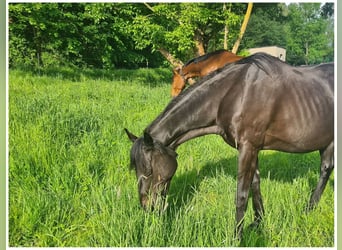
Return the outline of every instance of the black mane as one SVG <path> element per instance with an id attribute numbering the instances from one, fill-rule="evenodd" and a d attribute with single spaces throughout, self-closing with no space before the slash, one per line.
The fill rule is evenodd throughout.
<path id="1" fill-rule="evenodd" d="M 279 64 L 283 64 L 288 65 L 282 61 L 278 58 L 263 52 L 260 52 L 244 58 L 236 62 L 236 64 L 252 64 L 256 65 L 259 69 L 263 70 L 266 74 L 270 75 L 273 74 L 278 71 L 279 73 L 280 66 L 279 68 Z"/>

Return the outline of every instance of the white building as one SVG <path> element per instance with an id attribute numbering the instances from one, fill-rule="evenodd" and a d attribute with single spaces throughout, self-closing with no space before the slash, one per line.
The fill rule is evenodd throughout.
<path id="1" fill-rule="evenodd" d="M 249 49 L 248 50 L 250 54 L 254 54 L 259 52 L 263 52 L 271 55 L 277 57 L 283 61 L 287 60 L 286 59 L 286 50 L 283 48 L 282 48 L 275 46 L 268 46 L 266 47 L 253 48 Z"/>

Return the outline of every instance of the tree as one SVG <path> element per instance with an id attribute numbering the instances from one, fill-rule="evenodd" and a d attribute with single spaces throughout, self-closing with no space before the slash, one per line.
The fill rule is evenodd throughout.
<path id="1" fill-rule="evenodd" d="M 27 64 L 34 66 L 54 65 L 58 62 L 98 68 L 109 68 L 113 66 L 126 67 L 142 66 L 146 61 L 162 64 L 161 57 L 157 54 L 163 55 L 173 66 L 182 65 L 182 59 L 188 59 L 223 47 L 223 32 L 224 26 L 229 27 L 229 35 L 227 31 L 225 44 L 232 43 L 238 36 L 238 31 L 244 15 L 246 4 L 230 4 L 229 11 L 223 11 L 222 4 L 218 3 L 153 3 L 149 4 L 107 3 L 16 3 L 9 5 L 10 26 L 10 65 Z"/>
<path id="2" fill-rule="evenodd" d="M 135 49 L 135 45 L 131 38 L 131 34 L 127 31 L 127 27 L 132 26 L 132 16 L 139 12 L 139 6 L 135 4 L 109 3 L 98 3 L 94 4 L 76 3 L 17 3 L 9 5 L 9 36 L 10 66 L 23 64 L 36 67 L 38 66 L 62 64 L 73 64 L 77 66 L 81 66 L 101 68 L 126 67 L 131 68 L 145 66 L 148 62 L 151 67 L 159 66 L 163 61 L 162 57 L 155 53 L 151 53 L 149 46 L 141 50 Z"/>
<path id="3" fill-rule="evenodd" d="M 10 44 L 9 48 L 10 58 L 10 64 L 19 58 L 25 58 L 26 62 L 38 66 L 43 65 L 42 53 L 46 49 L 45 44 L 52 40 L 55 34 L 57 27 L 56 23 L 50 21 L 53 18 L 58 17 L 57 4 L 28 3 L 26 4 L 14 4 L 10 6 L 9 18 L 10 20 L 9 30 Z"/>
<path id="4" fill-rule="evenodd" d="M 328 15 L 322 14 L 321 3 L 299 3 L 297 4 L 291 4 L 288 6 L 289 10 L 289 14 L 286 26 L 287 44 L 287 57 L 292 63 L 297 65 L 304 64 L 306 65 L 319 63 L 333 60 L 333 47 L 334 49 L 333 40 L 333 19 Z"/>
<path id="5" fill-rule="evenodd" d="M 283 9 L 286 7 L 285 4 L 273 3 L 255 3 L 253 7 L 253 11 L 247 28 L 242 41 L 241 42 L 241 48 L 244 49 L 267 46 L 277 46 L 285 48 L 286 44 L 285 29 L 284 31 L 285 19 L 288 13 Z"/>
<path id="6" fill-rule="evenodd" d="M 287 60 L 292 64 L 309 64 L 333 60 L 334 36 L 333 32 L 334 16 L 334 6 L 331 2 L 322 5 L 315 3 L 306 3 L 286 5 L 282 3 L 257 3 L 253 4 L 241 3 L 90 3 L 9 3 L 9 60 L 10 66 L 27 65 L 35 67 L 70 64 L 80 67 L 110 68 L 117 67 L 133 68 L 149 66 L 153 67 L 164 66 L 168 63 L 173 66 L 182 65 L 183 61 L 208 52 L 223 48 L 240 53 L 244 50 L 252 47 L 276 45 L 287 49 Z"/>
<path id="7" fill-rule="evenodd" d="M 286 49 L 286 58 L 287 62 L 294 65 L 311 64 L 333 61 L 334 49 L 333 19 L 334 5 L 330 3 L 322 5 L 318 3 L 303 3 L 286 5 L 282 3 L 264 4 L 266 3 L 256 3 L 253 7 L 253 12 L 241 44 L 241 49 L 246 49 L 255 47 L 270 46 L 278 46 Z"/>
<path id="8" fill-rule="evenodd" d="M 230 25 L 231 29 L 230 39 L 237 38 L 238 33 L 233 31 L 240 27 L 240 22 L 243 18 L 242 10 L 245 8 L 246 4 L 240 4 L 230 5 L 229 12 L 223 9 L 222 4 L 216 3 L 177 3 L 171 4 L 167 3 L 157 4 L 149 4 L 145 3 L 146 8 L 151 12 L 147 15 L 143 13 L 135 17 L 132 29 L 133 39 L 135 40 L 137 48 L 141 49 L 147 46 L 152 46 L 153 50 L 160 51 L 174 67 L 182 64 L 182 60 L 177 58 L 190 58 L 204 54 L 207 50 L 213 50 L 217 49 L 217 44 L 221 43 L 219 48 L 223 48 L 222 36 L 224 27 Z M 230 18 L 230 13 L 235 13 L 234 18 Z M 226 41 L 228 36 L 226 32 Z"/>

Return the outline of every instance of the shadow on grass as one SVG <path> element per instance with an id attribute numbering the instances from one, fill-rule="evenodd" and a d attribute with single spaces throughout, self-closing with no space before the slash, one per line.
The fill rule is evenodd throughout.
<path id="1" fill-rule="evenodd" d="M 286 182 L 290 183 L 295 179 L 300 177 L 307 176 L 309 184 L 312 189 L 317 185 L 319 174 L 320 158 L 318 152 L 306 154 L 293 154 L 278 152 L 273 152 L 270 154 L 259 153 L 259 166 L 261 181 L 267 178 L 280 182 Z M 230 176 L 236 180 L 237 176 L 237 154 L 236 156 L 224 159 L 214 162 L 209 162 L 204 165 L 199 172 L 195 169 L 174 177 L 171 184 L 170 195 L 178 198 L 177 199 L 176 206 L 181 205 L 181 201 L 188 201 L 192 199 L 193 191 L 197 189 L 204 178 L 215 178 L 218 172 L 222 173 L 227 176 Z M 317 173 L 315 176 L 307 174 L 310 171 Z M 177 193 L 181 195 L 183 197 L 177 197 Z"/>
<path id="2" fill-rule="evenodd" d="M 312 191 L 316 186 L 318 181 L 319 175 L 320 158 L 318 152 L 306 154 L 291 154 L 279 152 L 273 152 L 270 154 L 259 153 L 259 166 L 261 178 L 261 183 L 265 178 L 279 182 L 290 183 L 297 178 L 306 177 Z M 199 172 L 194 169 L 174 178 L 171 183 L 170 196 L 171 203 L 176 207 L 176 210 L 183 210 L 182 207 L 191 202 L 195 194 L 194 190 L 198 190 L 202 181 L 206 178 L 213 178 L 217 177 L 217 173 L 229 176 L 236 180 L 237 174 L 237 154 L 236 156 L 213 162 L 208 162 L 201 168 Z M 257 228 L 248 227 L 247 223 L 244 227 L 244 234 L 246 237 L 240 242 L 240 246 L 245 247 L 247 246 L 262 247 L 269 245 L 267 241 L 267 233 L 263 229 L 262 224 Z"/>
<path id="3" fill-rule="evenodd" d="M 244 229 L 243 236 L 242 240 L 240 242 L 239 247 L 265 247 L 269 245 L 271 243 L 269 243 L 267 238 L 267 234 L 264 229 L 261 222 L 261 224 L 257 228 L 255 227 L 247 227 Z"/>

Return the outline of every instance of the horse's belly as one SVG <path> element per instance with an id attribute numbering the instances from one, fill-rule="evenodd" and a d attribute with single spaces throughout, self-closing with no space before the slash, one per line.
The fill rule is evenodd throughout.
<path id="1" fill-rule="evenodd" d="M 333 141 L 334 137 L 334 132 L 333 119 L 326 117 L 323 119 L 308 121 L 306 123 L 302 123 L 294 120 L 283 123 L 278 123 L 272 124 L 268 130 L 265 133 L 263 148 L 266 149 L 271 149 L 283 151 L 288 152 L 308 152 L 317 150 L 322 149 L 329 145 Z"/>
<path id="2" fill-rule="evenodd" d="M 272 111 L 273 114 L 270 117 L 269 124 L 265 132 L 265 137 L 264 142 L 265 148 L 270 148 L 284 151 L 295 152 L 307 152 L 321 149 L 330 144 L 334 137 L 334 110 L 333 97 L 329 97 L 328 93 L 323 89 L 316 90 L 314 91 L 308 88 L 302 88 L 298 87 L 289 90 L 279 97 Z"/>

